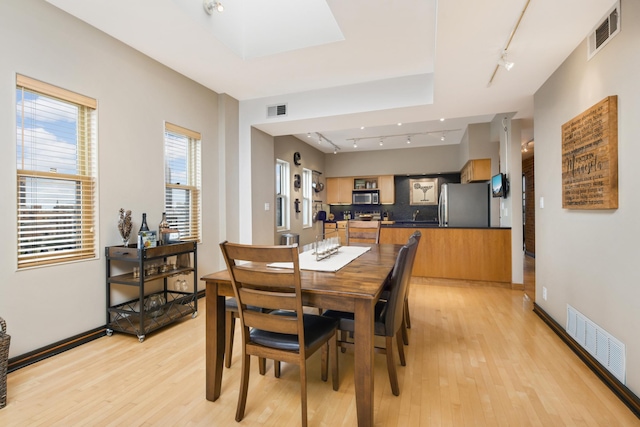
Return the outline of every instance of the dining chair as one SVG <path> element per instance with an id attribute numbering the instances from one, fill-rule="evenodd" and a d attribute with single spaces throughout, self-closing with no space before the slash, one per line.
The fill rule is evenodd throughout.
<path id="1" fill-rule="evenodd" d="M 401 330 L 404 314 L 404 304 L 405 296 L 417 247 L 417 241 L 416 237 L 410 237 L 409 242 L 400 249 L 390 277 L 390 294 L 388 300 L 380 300 L 376 303 L 374 323 L 374 330 L 375 336 L 385 336 L 385 347 L 376 347 L 375 351 L 386 354 L 388 372 L 392 393 L 397 396 L 400 394 L 396 369 L 393 353 L 393 341 L 396 340 L 400 362 L 402 366 L 406 366 Z M 339 320 L 339 327 L 340 331 L 352 333 L 355 331 L 354 313 L 329 310 L 323 313 L 324 316 Z M 338 344 L 342 347 L 353 347 L 353 343 L 345 341 L 344 334 Z"/>
<path id="2" fill-rule="evenodd" d="M 408 303 L 410 288 L 410 283 L 407 288 L 404 305 L 404 316 L 402 328 L 402 336 L 404 344 L 407 345 L 409 344 L 408 331 L 411 327 L 410 315 L 409 310 L 409 303 Z M 391 275 L 390 274 L 385 283 L 383 292 L 381 295 L 380 299 L 387 300 L 390 294 L 390 279 Z M 410 237 L 416 239 L 418 245 L 421 237 L 421 231 L 415 231 Z"/>
<path id="3" fill-rule="evenodd" d="M 378 244 L 380 236 L 380 221 L 370 221 L 348 220 L 346 228 L 346 244 L 348 245 L 352 243 L 367 243 Z"/>
<path id="4" fill-rule="evenodd" d="M 338 368 L 336 335 L 338 320 L 303 312 L 300 274 L 297 244 L 286 246 L 260 246 L 236 244 L 224 241 L 220 246 L 229 272 L 234 293 L 237 303 L 242 335 L 242 357 L 241 382 L 235 421 L 243 420 L 246 405 L 250 367 L 250 356 L 256 356 L 262 360 L 266 358 L 299 365 L 301 390 L 302 426 L 307 426 L 307 396 L 306 359 L 322 347 L 322 380 L 327 381 L 327 364 L 331 363 L 333 389 L 338 390 Z M 289 263 L 285 266 L 273 267 L 272 263 Z M 261 310 L 250 310 L 251 305 Z"/>

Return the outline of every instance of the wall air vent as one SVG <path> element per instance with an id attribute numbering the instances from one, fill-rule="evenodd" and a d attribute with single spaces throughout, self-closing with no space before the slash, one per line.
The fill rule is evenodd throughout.
<path id="1" fill-rule="evenodd" d="M 267 109 L 267 118 L 279 117 L 283 116 L 287 116 L 287 104 L 279 104 L 281 105 L 276 105 L 268 106 Z"/>
<path id="2" fill-rule="evenodd" d="M 613 37 L 619 33 L 620 29 L 620 2 L 618 1 L 587 37 L 588 60 L 590 59 L 605 46 Z"/>
<path id="3" fill-rule="evenodd" d="M 597 361 L 617 378 L 621 383 L 625 384 L 626 378 L 625 345 L 571 306 L 567 304 L 567 318 L 566 331 L 573 339 L 590 353 Z"/>

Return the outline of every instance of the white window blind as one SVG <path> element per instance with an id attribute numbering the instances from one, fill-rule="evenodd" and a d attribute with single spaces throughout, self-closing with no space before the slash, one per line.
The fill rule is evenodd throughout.
<path id="1" fill-rule="evenodd" d="M 201 242 L 201 135 L 197 132 L 169 123 L 165 123 L 165 210 L 170 227 L 179 230 L 181 240 Z"/>
<path id="2" fill-rule="evenodd" d="M 96 257 L 95 227 L 96 151 L 96 100 L 20 75 L 16 76 L 16 107 L 17 197 L 18 240 L 17 245 L 17 256 L 18 268 L 23 268 Z"/>

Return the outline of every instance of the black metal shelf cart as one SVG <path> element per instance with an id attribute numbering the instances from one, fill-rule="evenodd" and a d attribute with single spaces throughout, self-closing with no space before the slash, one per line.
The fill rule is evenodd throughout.
<path id="1" fill-rule="evenodd" d="M 111 246 L 105 248 L 106 264 L 106 319 L 107 335 L 111 335 L 115 331 L 137 335 L 140 342 L 144 341 L 146 334 L 190 314 L 194 319 L 197 315 L 197 242 L 180 242 L 148 248 L 138 248 L 134 246 Z M 180 275 L 187 275 L 193 273 L 193 291 L 168 289 L 168 278 Z M 138 287 L 138 298 L 126 301 L 112 304 L 112 294 L 115 288 L 120 287 Z M 145 294 L 145 283 L 157 280 L 163 280 L 163 290 Z M 112 274 L 116 265 L 124 271 L 132 270 L 123 274 Z M 150 308 L 150 297 L 155 304 Z"/>

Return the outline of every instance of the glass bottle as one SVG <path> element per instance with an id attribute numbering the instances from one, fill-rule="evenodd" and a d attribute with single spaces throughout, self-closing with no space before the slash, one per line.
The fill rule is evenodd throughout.
<path id="1" fill-rule="evenodd" d="M 142 222 L 140 227 L 139 232 L 145 231 L 149 231 L 149 226 L 148 228 L 146 217 L 146 213 L 143 213 L 142 216 Z"/>
<path id="2" fill-rule="evenodd" d="M 167 220 L 166 217 L 166 212 L 163 212 L 161 221 L 158 226 L 159 242 L 162 246 L 168 242 L 165 241 L 166 237 L 165 231 L 170 228 Z"/>

